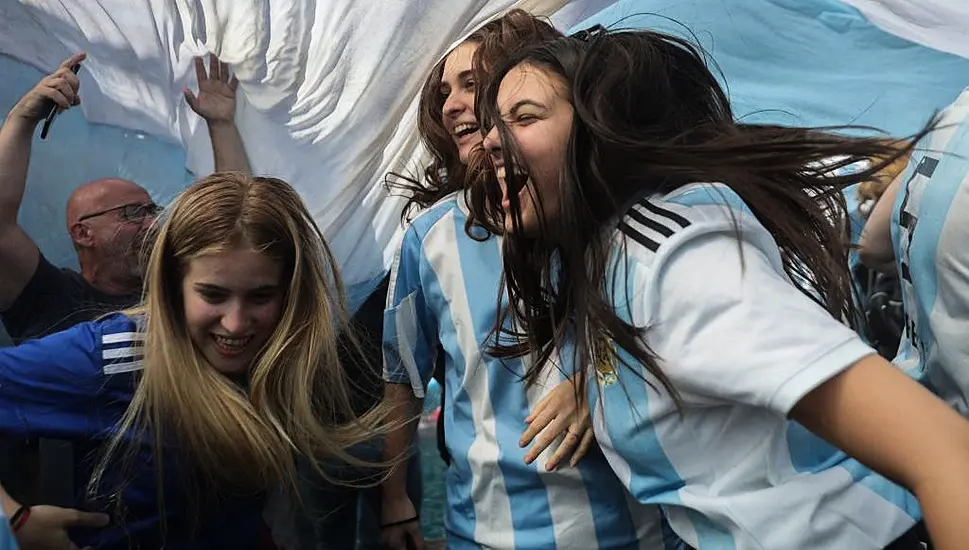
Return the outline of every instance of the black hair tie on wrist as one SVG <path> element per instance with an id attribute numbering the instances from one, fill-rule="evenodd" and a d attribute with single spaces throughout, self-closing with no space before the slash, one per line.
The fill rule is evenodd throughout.
<path id="1" fill-rule="evenodd" d="M 420 517 L 419 514 L 411 518 L 404 520 L 397 521 L 384 524 L 381 525 L 381 529 L 386 528 L 398 526 L 407 524 L 412 522 L 419 521 Z"/>

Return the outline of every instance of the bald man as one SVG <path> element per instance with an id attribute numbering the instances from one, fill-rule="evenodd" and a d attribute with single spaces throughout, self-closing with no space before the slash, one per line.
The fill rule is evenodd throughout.
<path id="1" fill-rule="evenodd" d="M 69 68 L 84 59 L 84 53 L 66 59 L 58 70 L 43 79 L 13 107 L 0 131 L 0 319 L 15 342 L 55 332 L 110 311 L 131 306 L 138 302 L 141 290 L 138 256 L 147 230 L 158 208 L 145 190 L 133 182 L 117 179 L 107 179 L 89 183 L 77 189 L 69 199 L 67 207 L 68 231 L 78 255 L 81 272 L 57 268 L 46 259 L 33 241 L 16 222 L 25 187 L 33 133 L 53 103 L 65 110 L 77 104 L 79 81 Z"/>
<path id="2" fill-rule="evenodd" d="M 80 53 L 67 58 L 54 73 L 44 78 L 13 107 L 0 131 L 0 320 L 16 343 L 55 332 L 106 313 L 134 305 L 139 301 L 142 287 L 139 259 L 147 231 L 158 209 L 146 190 L 133 182 L 117 178 L 99 180 L 81 186 L 72 193 L 67 204 L 67 230 L 78 255 L 80 272 L 54 267 L 16 221 L 25 190 L 32 138 L 37 125 L 47 114 L 52 103 L 65 110 L 79 103 L 79 79 L 70 68 L 86 58 Z M 251 172 L 235 119 L 237 82 L 226 65 L 213 56 L 207 73 L 202 59 L 196 59 L 195 65 L 199 88 L 198 94 L 184 90 L 186 103 L 207 122 L 217 170 Z"/>

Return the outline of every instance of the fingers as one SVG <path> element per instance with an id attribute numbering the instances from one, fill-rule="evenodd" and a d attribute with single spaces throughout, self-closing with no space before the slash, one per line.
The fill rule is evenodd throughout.
<path id="1" fill-rule="evenodd" d="M 554 410 L 549 409 L 537 413 L 533 413 L 525 420 L 528 424 L 520 439 L 519 445 L 522 447 L 529 445 L 532 441 L 554 418 Z"/>
<path id="2" fill-rule="evenodd" d="M 531 463 L 566 431 L 569 424 L 568 417 L 555 417 L 548 425 L 537 439 L 525 457 L 526 465 Z M 577 441 L 571 442 L 567 433 L 565 438 L 559 448 L 567 447 L 567 451 L 576 445 Z"/>
<path id="3" fill-rule="evenodd" d="M 195 71 L 196 73 L 197 81 L 199 85 L 203 82 L 208 78 L 206 71 L 204 62 L 204 58 L 200 57 L 196 57 L 194 60 Z"/>
<path id="4" fill-rule="evenodd" d="M 183 89 L 183 95 L 192 110 L 197 112 L 199 107 L 199 102 L 197 97 L 191 90 L 186 88 L 187 89 Z"/>
<path id="5" fill-rule="evenodd" d="M 68 110 L 74 103 L 72 94 L 70 98 L 64 95 L 58 88 L 48 86 L 38 90 L 41 95 L 51 100 L 62 110 Z"/>
<path id="6" fill-rule="evenodd" d="M 60 64 L 60 68 L 65 68 L 69 70 L 75 65 L 85 60 L 86 58 L 86 52 L 79 52 L 72 55 L 66 59 Z"/>
<path id="7" fill-rule="evenodd" d="M 67 525 L 75 527 L 99 528 L 107 526 L 111 517 L 104 513 L 84 512 L 76 510 L 70 510 L 71 514 L 67 518 Z"/>
<path id="8" fill-rule="evenodd" d="M 229 80 L 230 72 L 228 64 L 223 62 L 219 61 L 219 68 L 220 70 L 219 75 L 219 79 L 223 82 L 228 82 Z"/>
<path id="9" fill-rule="evenodd" d="M 218 58 L 214 55 L 209 54 L 209 78 L 216 80 L 221 80 L 221 63 Z"/>
<path id="10" fill-rule="evenodd" d="M 200 86 L 204 81 L 211 80 L 219 81 L 227 83 L 234 91 L 238 84 L 237 79 L 232 75 L 228 64 L 223 62 L 216 55 L 208 54 L 209 66 L 206 72 L 204 57 L 196 57 L 194 61 L 197 80 Z"/>
<path id="11" fill-rule="evenodd" d="M 580 444 L 581 439 L 578 434 L 582 431 L 574 425 L 569 428 L 562 442 L 547 462 L 546 467 L 546 471 L 553 471 L 563 461 L 570 455 L 573 454 L 573 450 Z"/>
<path id="12" fill-rule="evenodd" d="M 424 550 L 424 544 L 423 537 L 420 531 L 420 523 L 415 521 L 411 523 L 399 526 L 384 528 L 381 538 L 381 547 L 391 550 Z M 412 544 L 408 545 L 409 540 Z"/>
<path id="13" fill-rule="evenodd" d="M 409 538 L 412 543 L 411 548 L 407 548 L 405 544 L 405 550 L 423 550 L 425 548 L 420 522 L 415 522 L 408 525 L 406 530 L 407 532 L 406 536 Z"/>
<path id="14" fill-rule="evenodd" d="M 582 458 L 587 455 L 595 441 L 595 435 L 593 429 L 587 429 L 581 439 L 581 441 L 577 449 L 573 454 L 570 460 L 570 466 L 575 467 Z"/>
<path id="15" fill-rule="evenodd" d="M 534 419 L 538 415 L 547 408 L 549 401 L 553 399 L 554 394 L 550 393 L 543 398 L 528 415 L 525 420 L 525 422 L 530 424 Z"/>

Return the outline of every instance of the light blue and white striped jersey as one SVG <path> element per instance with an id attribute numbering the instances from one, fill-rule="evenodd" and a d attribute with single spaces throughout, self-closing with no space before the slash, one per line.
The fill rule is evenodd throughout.
<path id="1" fill-rule="evenodd" d="M 804 395 L 864 357 L 874 353 L 857 335 L 796 289 L 784 271 L 777 243 L 737 196 L 724 185 L 694 184 L 663 197 L 641 200 L 622 221 L 615 237 L 617 254 L 608 281 L 617 281 L 609 290 L 619 313 L 626 321 L 647 329 L 646 342 L 682 399 L 681 411 L 655 378 L 643 368 L 628 368 L 615 361 L 596 366 L 597 383 L 590 390 L 597 439 L 617 474 L 641 502 L 661 504 L 673 529 L 686 543 L 700 550 L 807 549 L 881 549 L 911 528 L 921 515 L 914 497 L 785 418 Z M 638 364 L 622 350 L 616 350 L 631 365 Z"/>
<path id="2" fill-rule="evenodd" d="M 529 550 L 664 549 L 663 525 L 658 507 L 641 505 L 632 499 L 597 449 L 585 457 L 576 468 L 561 467 L 550 473 L 544 469 L 554 445 L 530 466 L 524 463 L 525 450 L 517 444 L 526 426 L 525 419 L 531 409 L 564 377 L 556 367 L 549 367 L 542 382 L 526 390 L 523 360 L 497 360 L 486 353 L 497 317 L 499 289 L 502 266 L 500 239 L 493 236 L 479 243 L 464 232 L 468 211 L 462 197 L 452 195 L 419 215 L 408 228 L 392 268 L 384 330 L 385 379 L 393 383 L 410 383 L 421 398 L 432 375 L 438 341 L 446 354 L 444 418 L 447 446 L 453 458 L 447 474 L 447 510 L 445 518 L 449 549 L 481 548 Z"/>
<path id="3" fill-rule="evenodd" d="M 901 285 L 905 315 L 905 328 L 895 363 L 921 381 L 965 416 L 969 416 L 969 307 L 969 209 L 969 87 L 943 112 L 939 129 L 930 134 L 927 145 L 919 147 L 902 176 L 903 185 L 897 196 L 892 218 L 892 237 Z"/>
<path id="4" fill-rule="evenodd" d="M 18 550 L 18 545 L 13 533 L 12 532 L 9 523 L 9 518 L 7 518 L 2 510 L 0 510 L 0 550 Z"/>

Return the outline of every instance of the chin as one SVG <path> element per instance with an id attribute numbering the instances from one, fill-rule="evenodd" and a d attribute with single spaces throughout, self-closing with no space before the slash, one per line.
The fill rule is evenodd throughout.
<path id="1" fill-rule="evenodd" d="M 227 358 L 213 350 L 205 354 L 207 360 L 214 370 L 223 375 L 234 377 L 244 374 L 248 371 L 251 364 L 252 358 L 248 357 Z"/>

